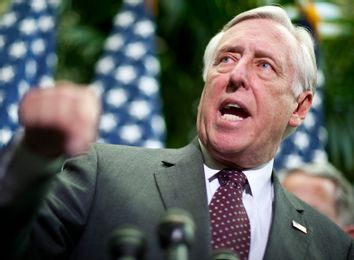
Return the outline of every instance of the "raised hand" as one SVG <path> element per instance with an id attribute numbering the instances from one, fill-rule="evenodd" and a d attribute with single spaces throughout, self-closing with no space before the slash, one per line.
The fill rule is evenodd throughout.
<path id="1" fill-rule="evenodd" d="M 36 89 L 32 90 L 25 95 L 20 104 L 19 115 L 20 122 L 25 130 L 24 144 L 33 152 L 41 156 L 49 158 L 53 158 L 62 154 L 73 155 L 83 152 L 88 149 L 89 145 L 96 138 L 100 109 L 101 108 L 100 101 L 96 94 L 89 88 L 65 82 L 59 84 L 53 88 Z"/>

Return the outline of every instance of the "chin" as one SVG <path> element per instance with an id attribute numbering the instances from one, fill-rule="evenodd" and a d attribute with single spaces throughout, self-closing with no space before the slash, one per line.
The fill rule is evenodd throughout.
<path id="1" fill-rule="evenodd" d="M 226 140 L 220 140 L 216 142 L 214 142 L 208 147 L 216 154 L 228 156 L 229 155 L 236 154 L 240 149 L 240 145 Z"/>
<path id="2" fill-rule="evenodd" d="M 242 147 L 246 147 L 247 145 L 245 141 L 247 141 L 246 138 L 239 135 L 235 136 L 235 135 L 230 136 L 230 134 L 224 134 L 220 135 L 214 137 L 211 143 L 213 147 L 217 150 L 222 152 L 226 152 L 226 153 L 234 151 L 238 151 L 242 149 Z"/>

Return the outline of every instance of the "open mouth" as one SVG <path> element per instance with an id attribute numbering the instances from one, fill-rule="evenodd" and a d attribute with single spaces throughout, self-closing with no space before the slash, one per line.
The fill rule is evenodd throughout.
<path id="1" fill-rule="evenodd" d="M 230 103 L 223 106 L 222 106 L 220 110 L 221 116 L 224 120 L 236 122 L 234 121 L 240 121 L 250 116 L 250 114 L 243 108 L 236 104 L 232 104 Z"/>

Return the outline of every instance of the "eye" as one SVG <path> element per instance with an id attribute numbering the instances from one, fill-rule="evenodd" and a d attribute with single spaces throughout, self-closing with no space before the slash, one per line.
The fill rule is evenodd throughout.
<path id="1" fill-rule="evenodd" d="M 272 65 L 268 62 L 261 62 L 259 65 L 260 68 L 265 70 L 269 70 L 273 69 Z"/>
<path id="2" fill-rule="evenodd" d="M 220 59 L 220 63 L 229 63 L 233 60 L 228 56 L 224 56 L 226 57 L 223 57 Z"/>

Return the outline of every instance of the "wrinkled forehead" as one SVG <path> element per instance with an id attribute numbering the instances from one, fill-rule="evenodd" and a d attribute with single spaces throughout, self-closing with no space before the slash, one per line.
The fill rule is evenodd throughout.
<path id="1" fill-rule="evenodd" d="M 290 50 L 294 50 L 296 46 L 296 41 L 295 37 L 291 34 L 287 28 L 278 22 L 270 19 L 260 18 L 252 18 L 250 19 L 244 20 L 234 25 L 225 31 L 218 45 L 218 49 L 223 48 L 223 45 L 228 44 L 235 45 L 247 42 L 251 43 L 258 44 L 258 48 L 268 49 L 271 48 L 278 51 L 278 52 L 283 51 L 286 53 L 290 54 Z"/>

